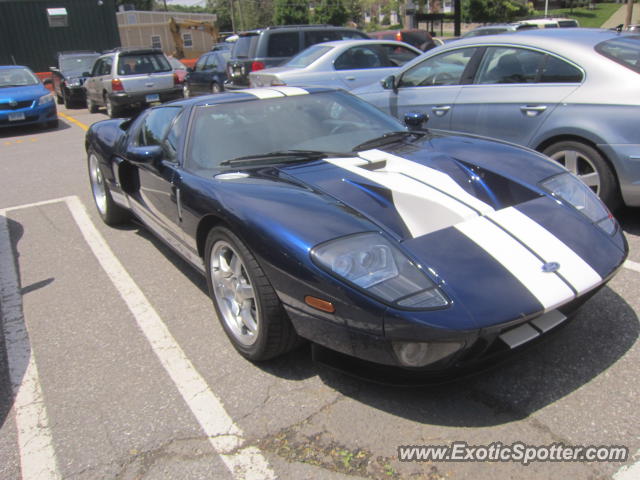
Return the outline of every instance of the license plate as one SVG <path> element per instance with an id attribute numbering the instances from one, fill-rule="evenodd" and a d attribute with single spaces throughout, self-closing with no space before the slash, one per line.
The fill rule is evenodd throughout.
<path id="1" fill-rule="evenodd" d="M 145 99 L 147 103 L 157 102 L 161 101 L 160 100 L 159 94 L 148 94 L 150 95 L 146 95 Z"/>
<path id="2" fill-rule="evenodd" d="M 8 114 L 8 120 L 11 121 L 18 121 L 25 120 L 25 113 L 23 112 L 13 112 Z"/>

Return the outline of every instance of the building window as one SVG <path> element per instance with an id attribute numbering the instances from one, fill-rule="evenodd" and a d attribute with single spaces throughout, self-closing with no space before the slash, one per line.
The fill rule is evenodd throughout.
<path id="1" fill-rule="evenodd" d="M 192 48 L 193 46 L 192 34 L 190 33 L 184 33 L 182 34 L 183 38 L 183 44 L 185 48 Z"/>
<path id="2" fill-rule="evenodd" d="M 154 48 L 160 49 L 162 48 L 161 37 L 158 35 L 152 35 L 151 38 L 151 47 Z"/>
<path id="3" fill-rule="evenodd" d="M 134 13 L 130 13 L 128 14 L 127 15 L 127 24 L 136 24 L 137 22 L 137 15 Z"/>

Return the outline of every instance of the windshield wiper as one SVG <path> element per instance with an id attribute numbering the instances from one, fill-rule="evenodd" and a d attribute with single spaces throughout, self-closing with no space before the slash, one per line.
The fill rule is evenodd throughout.
<path id="1" fill-rule="evenodd" d="M 425 132 L 403 130 L 399 131 L 394 131 L 385 133 L 381 136 L 370 139 L 353 147 L 352 151 L 357 151 L 384 145 L 395 142 L 410 136 L 422 137 L 426 134 Z"/>
<path id="2" fill-rule="evenodd" d="M 248 155 L 221 162 L 220 165 L 224 166 L 247 163 L 266 163 L 264 164 L 276 163 L 315 160 L 330 157 L 352 156 L 349 154 L 343 153 L 312 150 L 297 150 L 293 149 L 291 150 L 275 151 L 264 154 Z"/>

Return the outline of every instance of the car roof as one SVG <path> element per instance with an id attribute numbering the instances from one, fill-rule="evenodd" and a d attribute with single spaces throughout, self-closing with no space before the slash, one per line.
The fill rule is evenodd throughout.
<path id="1" fill-rule="evenodd" d="M 29 70 L 31 70 L 29 67 L 21 65 L 0 65 L 0 69 L 6 69 L 21 68 Z"/>
<path id="2" fill-rule="evenodd" d="M 393 40 L 377 39 L 372 39 L 358 38 L 360 39 L 336 40 L 327 42 L 323 42 L 315 45 L 323 45 L 335 47 L 346 47 L 354 45 L 369 45 L 373 44 L 378 45 L 384 44 L 407 47 L 408 46 L 414 49 L 416 49 L 407 43 Z"/>
<path id="3" fill-rule="evenodd" d="M 626 33 L 621 34 L 611 30 L 603 29 L 573 28 L 557 28 L 555 29 L 540 29 L 522 30 L 517 35 L 507 34 L 489 35 L 480 37 L 464 38 L 450 44 L 450 48 L 483 43 L 481 44 L 499 43 L 538 47 L 539 48 L 551 48 L 554 50 L 562 51 L 566 48 L 572 49 L 583 47 L 591 49 L 594 46 L 606 40 L 618 37 L 621 35 L 632 36 L 634 34 Z"/>

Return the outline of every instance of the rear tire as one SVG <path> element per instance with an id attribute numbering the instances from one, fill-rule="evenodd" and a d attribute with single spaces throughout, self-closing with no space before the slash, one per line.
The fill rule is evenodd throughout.
<path id="1" fill-rule="evenodd" d="M 243 356 L 252 361 L 264 361 L 286 353 L 296 347 L 300 340 L 271 284 L 253 255 L 246 246 L 235 234 L 225 227 L 215 227 L 208 234 L 205 247 L 205 262 L 209 292 L 219 320 L 234 348 Z"/>
<path id="2" fill-rule="evenodd" d="M 217 82 L 213 82 L 212 85 L 211 90 L 213 94 L 217 94 L 222 92 L 222 88 Z"/>
<path id="3" fill-rule="evenodd" d="M 621 201 L 618 183 L 614 172 L 601 153 L 594 148 L 584 143 L 577 141 L 562 141 L 551 145 L 545 149 L 543 153 L 564 166 L 579 178 L 595 192 L 608 207 L 612 211 L 619 207 Z"/>
<path id="4" fill-rule="evenodd" d="M 104 99 L 104 103 L 106 110 L 107 115 L 111 118 L 118 118 L 120 114 L 120 112 L 119 108 L 115 106 L 109 97 L 105 94 Z"/>
<path id="5" fill-rule="evenodd" d="M 88 154 L 88 169 L 93 199 L 99 214 L 105 224 L 112 226 L 124 223 L 129 219 L 129 212 L 114 202 L 107 182 L 103 174 L 98 155 L 93 149 L 89 149 Z"/>
<path id="6" fill-rule="evenodd" d="M 88 109 L 90 113 L 97 113 L 98 111 L 98 106 L 96 105 L 94 101 L 87 96 L 86 102 L 87 106 Z"/>

